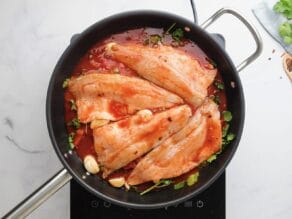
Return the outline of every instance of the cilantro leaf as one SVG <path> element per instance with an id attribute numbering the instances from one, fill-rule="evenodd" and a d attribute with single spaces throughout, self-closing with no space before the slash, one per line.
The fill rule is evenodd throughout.
<path id="1" fill-rule="evenodd" d="M 174 189 L 177 190 L 182 189 L 185 185 L 185 181 L 182 181 L 174 185 Z"/>
<path id="2" fill-rule="evenodd" d="M 210 156 L 207 160 L 208 163 L 212 163 L 213 161 L 217 159 L 217 155 L 215 154 L 214 154 Z"/>
<path id="3" fill-rule="evenodd" d="M 275 12 L 283 14 L 287 19 L 292 19 L 292 0 L 280 0 L 274 5 L 273 9 Z"/>
<path id="4" fill-rule="evenodd" d="M 62 85 L 63 88 L 67 88 L 69 84 L 70 79 L 68 78 L 66 79 L 65 79 Z"/>
<path id="5" fill-rule="evenodd" d="M 222 129 L 222 137 L 225 137 L 226 136 L 230 126 L 227 122 Z"/>
<path id="6" fill-rule="evenodd" d="M 226 139 L 229 143 L 231 141 L 235 138 L 235 134 L 231 133 L 229 133 L 226 138 Z"/>
<path id="7" fill-rule="evenodd" d="M 74 127 L 76 129 L 80 128 L 81 125 L 79 119 L 77 118 L 72 119 L 70 122 L 69 121 L 67 125 Z"/>
<path id="8" fill-rule="evenodd" d="M 73 99 L 69 99 L 71 100 L 69 101 L 71 105 L 71 110 L 73 111 L 77 111 L 77 107 L 75 101 Z"/>
<path id="9" fill-rule="evenodd" d="M 224 120 L 224 121 L 228 122 L 232 120 L 232 113 L 229 111 L 224 111 L 222 112 Z"/>
<path id="10" fill-rule="evenodd" d="M 279 26 L 279 33 L 280 35 L 283 39 L 284 43 L 288 45 L 291 44 L 292 44 L 292 23 L 289 23 L 288 21 L 283 23 Z M 292 11 L 292 8 L 291 9 Z"/>
<path id="11" fill-rule="evenodd" d="M 181 28 L 177 28 L 177 29 L 173 31 L 172 36 L 172 37 L 175 41 L 180 42 L 184 36 L 184 32 Z"/>
<path id="12" fill-rule="evenodd" d="M 197 172 L 191 175 L 187 178 L 187 185 L 190 186 L 194 185 L 198 180 L 199 174 L 199 172 Z"/>
<path id="13" fill-rule="evenodd" d="M 222 82 L 218 81 L 214 81 L 214 86 L 219 90 L 224 90 L 224 84 Z"/>
<path id="14" fill-rule="evenodd" d="M 73 132 L 69 134 L 68 139 L 69 149 L 73 149 L 75 146 L 73 142 L 74 141 L 75 133 L 74 134 Z"/>

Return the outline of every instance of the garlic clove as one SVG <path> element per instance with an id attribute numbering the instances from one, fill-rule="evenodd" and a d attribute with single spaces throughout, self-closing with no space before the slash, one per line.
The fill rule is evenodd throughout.
<path id="1" fill-rule="evenodd" d="M 153 114 L 150 110 L 146 109 L 142 110 L 140 110 L 137 114 L 139 115 L 143 122 L 148 122 L 152 119 L 153 115 Z"/>
<path id="2" fill-rule="evenodd" d="M 125 178 L 123 177 L 116 177 L 118 178 L 113 178 L 108 180 L 110 184 L 114 187 L 118 187 L 118 188 L 123 186 L 124 184 L 125 186 Z"/>
<path id="3" fill-rule="evenodd" d="M 100 170 L 99 166 L 95 158 L 93 158 L 95 157 L 91 155 L 87 155 L 84 159 L 83 163 L 85 168 L 89 173 L 94 174 L 98 173 Z"/>

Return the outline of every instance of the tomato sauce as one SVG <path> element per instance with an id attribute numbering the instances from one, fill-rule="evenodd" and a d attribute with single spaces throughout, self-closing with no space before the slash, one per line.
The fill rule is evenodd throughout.
<path id="1" fill-rule="evenodd" d="M 86 74 L 89 71 L 94 70 L 103 73 L 117 73 L 122 75 L 139 77 L 137 73 L 123 64 L 112 59 L 104 55 L 105 45 L 110 42 L 114 41 L 122 44 L 127 42 L 144 44 L 145 40 L 151 35 L 163 35 L 162 42 L 165 45 L 171 45 L 181 50 L 194 57 L 200 64 L 206 68 L 215 68 L 210 64 L 210 60 L 206 55 L 196 44 L 189 40 L 185 39 L 178 45 L 176 43 L 169 34 L 163 36 L 164 33 L 164 29 L 152 28 L 141 28 L 139 29 L 135 29 L 112 35 L 98 42 L 94 45 L 83 55 L 70 76 L 75 77 Z M 94 149 L 92 129 L 86 124 L 81 124 L 77 130 L 70 125 L 70 121 L 78 116 L 75 110 L 72 110 L 72 104 L 70 101 L 74 100 L 73 95 L 67 90 L 65 90 L 64 98 L 65 100 L 65 121 L 67 125 L 68 134 L 69 133 L 75 132 L 74 141 L 75 149 L 80 158 L 83 160 L 86 155 L 92 155 L 97 156 Z M 208 96 L 213 96 L 217 98 L 220 112 L 226 110 L 227 105 L 226 96 L 224 90 L 219 90 L 212 84 L 208 89 Z M 110 112 L 117 117 L 122 117 L 127 115 L 128 110 L 127 106 L 113 100 L 110 104 Z M 119 176 L 127 177 L 129 173 L 137 164 L 141 158 L 138 158 L 119 170 L 111 174 L 108 178 L 113 178 Z M 188 173 L 182 175 L 174 179 L 174 182 L 178 182 L 185 179 L 191 174 L 197 171 L 196 168 Z M 126 127 L 130 124 L 125 120 L 119 122 L 119 126 Z M 223 83 L 221 75 L 217 74 L 215 81 Z M 138 187 L 141 189 L 148 185 L 147 183 Z M 132 94 L 130 89 L 126 91 L 130 95 Z M 224 123 L 222 119 L 222 124 Z"/>

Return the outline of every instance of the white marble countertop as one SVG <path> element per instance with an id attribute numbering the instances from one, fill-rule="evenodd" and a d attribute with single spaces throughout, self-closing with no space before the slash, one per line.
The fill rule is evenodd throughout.
<path id="1" fill-rule="evenodd" d="M 0 0 L 0 70 L 1 74 L 0 87 L 0 142 L 1 146 L 0 161 L 0 195 L 0 215 L 2 215 L 34 190 L 62 167 L 51 145 L 46 126 L 45 113 L 45 99 L 49 78 L 58 59 L 68 44 L 72 34 L 80 32 L 90 25 L 104 17 L 123 11 L 137 9 L 156 9 L 168 11 L 192 19 L 192 13 L 188 0 L 150 0 L 146 1 L 126 0 L 117 1 L 113 0 L 63 1 L 54 0 L 46 1 L 34 1 Z M 240 73 L 244 89 L 246 101 L 246 118 L 244 132 L 237 153 L 227 169 L 227 219 L 261 218 L 268 219 L 292 218 L 292 143 L 291 139 L 292 121 L 292 98 L 291 85 L 282 68 L 280 55 L 284 52 L 279 45 L 270 38 L 252 15 L 251 9 L 258 1 L 250 0 L 223 0 L 219 1 L 205 0 L 197 0 L 197 9 L 200 23 L 221 7 L 226 6 L 239 8 L 255 24 L 262 36 L 265 48 L 260 58 Z M 209 31 L 222 32 L 226 38 L 227 48 L 235 63 L 246 57 L 254 47 L 250 36 L 243 30 L 243 26 L 226 16 Z M 29 218 L 69 218 L 69 189 L 67 185 L 42 206 L 33 213 Z"/>

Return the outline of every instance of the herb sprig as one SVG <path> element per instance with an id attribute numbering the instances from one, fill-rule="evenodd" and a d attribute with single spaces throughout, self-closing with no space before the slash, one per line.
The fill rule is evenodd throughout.
<path id="1" fill-rule="evenodd" d="M 140 195 L 144 195 L 149 192 L 157 188 L 162 188 L 168 186 L 172 183 L 172 180 L 167 179 L 164 179 L 160 180 L 160 181 L 156 183 L 152 186 L 148 188 L 142 192 L 141 191 Z"/>
<path id="2" fill-rule="evenodd" d="M 70 122 L 67 123 L 68 126 L 71 126 L 76 129 L 80 128 L 81 125 L 79 119 L 77 118 L 72 119 Z"/>
<path id="3" fill-rule="evenodd" d="M 291 20 L 292 18 L 292 0 L 280 0 L 274 5 L 273 10 L 276 12 L 281 14 L 288 19 L 288 21 L 283 22 L 279 27 L 278 31 L 280 36 L 283 38 L 284 43 L 288 45 L 292 44 L 292 24 L 289 20 Z"/>

